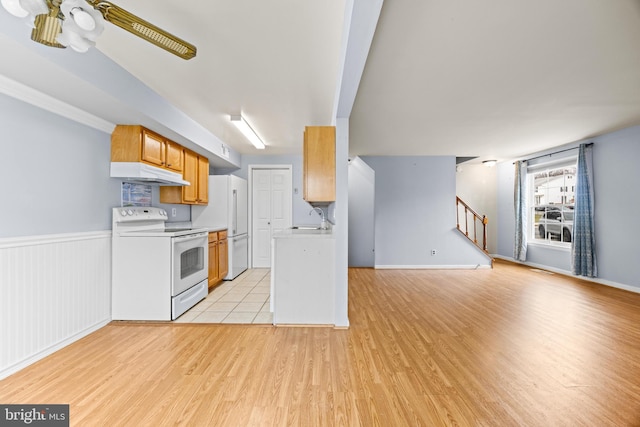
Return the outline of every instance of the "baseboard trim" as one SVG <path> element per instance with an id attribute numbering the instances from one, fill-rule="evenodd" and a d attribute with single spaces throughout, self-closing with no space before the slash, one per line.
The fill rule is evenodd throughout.
<path id="1" fill-rule="evenodd" d="M 501 255 L 492 255 L 494 258 L 539 269 L 550 271 L 554 273 L 561 274 L 569 277 L 586 281 L 623 290 L 640 294 L 640 288 L 600 278 L 591 278 L 575 275 L 569 271 L 531 262 L 521 262 L 510 257 L 506 257 Z"/>
<path id="2" fill-rule="evenodd" d="M 491 265 L 475 264 L 473 265 L 375 265 L 374 268 L 378 269 L 436 269 L 491 269 Z"/>
<path id="3" fill-rule="evenodd" d="M 331 324 L 299 324 L 279 323 L 275 323 L 274 325 L 275 327 L 290 328 L 336 328 L 335 325 Z"/>

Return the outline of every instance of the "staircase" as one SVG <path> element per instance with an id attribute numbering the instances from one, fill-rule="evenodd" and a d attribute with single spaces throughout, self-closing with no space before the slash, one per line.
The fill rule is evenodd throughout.
<path id="1" fill-rule="evenodd" d="M 468 206 L 463 200 L 456 196 L 456 218 L 457 229 L 491 260 L 491 265 L 493 268 L 493 259 L 487 250 L 487 230 L 488 218 L 484 215 L 481 216 Z M 479 234 L 481 234 L 481 240 L 478 239 Z"/>

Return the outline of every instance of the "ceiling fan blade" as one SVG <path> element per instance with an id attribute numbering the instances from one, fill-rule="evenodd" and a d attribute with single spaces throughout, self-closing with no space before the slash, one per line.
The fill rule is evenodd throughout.
<path id="1" fill-rule="evenodd" d="M 101 12 L 105 20 L 166 50 L 182 58 L 187 60 L 196 56 L 196 47 L 189 43 L 132 14 L 125 10 L 107 1 L 93 0 L 87 0 L 95 9 Z"/>

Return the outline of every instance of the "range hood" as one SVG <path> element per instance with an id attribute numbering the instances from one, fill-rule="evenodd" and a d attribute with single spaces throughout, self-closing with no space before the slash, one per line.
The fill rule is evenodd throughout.
<path id="1" fill-rule="evenodd" d="M 189 186 L 190 182 L 184 180 L 181 174 L 163 169 L 140 162 L 111 162 L 110 175 L 113 178 L 119 178 L 125 181 L 146 184 L 153 184 L 165 186 Z"/>

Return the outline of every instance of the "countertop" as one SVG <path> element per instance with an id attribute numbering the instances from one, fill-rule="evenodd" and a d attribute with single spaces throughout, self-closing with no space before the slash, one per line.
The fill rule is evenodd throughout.
<path id="1" fill-rule="evenodd" d="M 190 221 L 185 222 L 165 222 L 165 230 L 178 229 L 190 228 L 199 229 L 205 229 L 209 232 L 215 232 L 225 230 L 228 228 L 226 227 L 222 227 L 196 226 L 194 227 Z"/>
<path id="2" fill-rule="evenodd" d="M 284 238 L 310 238 L 333 239 L 334 237 L 332 229 L 327 230 L 313 229 L 297 229 L 289 228 L 273 234 L 273 239 Z"/>
<path id="3" fill-rule="evenodd" d="M 220 231 L 227 230 L 227 227 L 202 227 L 208 230 L 210 232 L 216 232 Z"/>

